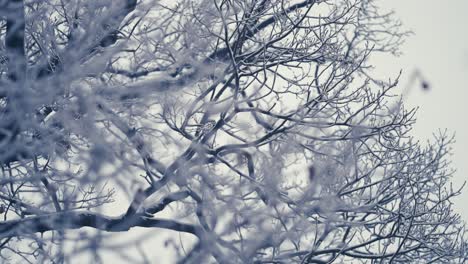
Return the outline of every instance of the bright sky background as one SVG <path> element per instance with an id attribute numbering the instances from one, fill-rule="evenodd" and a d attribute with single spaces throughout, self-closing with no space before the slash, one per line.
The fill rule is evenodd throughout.
<path id="1" fill-rule="evenodd" d="M 403 23 L 404 28 L 412 30 L 415 35 L 408 37 L 402 49 L 404 53 L 400 58 L 388 58 L 380 59 L 374 64 L 384 73 L 388 73 L 388 77 L 393 77 L 403 68 L 403 76 L 400 83 L 403 87 L 410 84 L 409 78 L 415 70 L 419 70 L 431 86 L 431 90 L 427 92 L 421 89 L 420 83 L 413 83 L 405 105 L 412 107 L 419 106 L 414 134 L 421 142 L 431 139 L 433 133 L 441 129 L 447 129 L 451 133 L 455 133 L 456 139 L 451 159 L 457 171 L 453 179 L 454 186 L 459 187 L 467 180 L 468 162 L 468 71 L 468 0 L 447 0 L 443 1 L 427 0 L 380 0 L 381 6 L 386 10 L 394 10 L 397 16 Z M 466 204 L 468 200 L 468 185 L 455 201 L 455 208 L 465 221 L 468 222 L 468 208 Z"/>

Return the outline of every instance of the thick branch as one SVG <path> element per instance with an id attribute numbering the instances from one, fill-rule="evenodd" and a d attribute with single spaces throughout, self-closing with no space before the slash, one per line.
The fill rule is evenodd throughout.
<path id="1" fill-rule="evenodd" d="M 9 71 L 8 76 L 10 80 L 16 81 L 22 77 L 26 71 L 26 62 L 24 46 L 25 42 L 24 40 L 25 30 L 25 17 L 24 4 L 22 0 L 10 0 L 8 6 L 7 23 L 5 41 L 5 46 L 7 54 Z"/>
<path id="2" fill-rule="evenodd" d="M 0 143 L 4 146 L 13 145 L 20 131 L 17 119 L 18 113 L 17 109 L 19 108 L 18 103 L 12 97 L 21 94 L 21 83 L 18 85 L 11 85 L 11 83 L 16 82 L 23 80 L 26 73 L 26 57 L 24 47 L 25 20 L 24 5 L 23 0 L 9 0 L 6 6 L 6 30 L 5 43 L 8 71 L 7 75 L 10 82 L 5 83 L 5 87 L 2 87 L 2 93 L 0 97 L 6 99 L 6 105 L 0 108 L 2 116 L 2 121 L 0 125 Z M 21 148 L 4 148 L 0 154 L 0 165 L 7 164 L 30 156 L 28 152 Z"/>
<path id="3" fill-rule="evenodd" d="M 193 234 L 198 236 L 202 233 L 201 228 L 188 224 L 181 223 L 176 221 L 162 219 L 150 218 L 142 214 L 137 214 L 130 217 L 121 217 L 115 218 L 99 214 L 87 212 L 65 212 L 25 218 L 23 219 L 0 222 L 0 238 L 16 236 L 29 235 L 39 232 L 54 231 L 58 231 L 68 229 L 78 229 L 84 227 L 90 227 L 109 232 L 120 232 L 127 231 L 133 227 L 161 228 Z"/>
<path id="4" fill-rule="evenodd" d="M 171 203 L 174 202 L 182 200 L 190 196 L 190 192 L 188 191 L 179 191 L 181 192 L 172 193 L 165 197 L 158 203 L 150 207 L 145 210 L 146 213 L 155 214 L 163 210 L 167 206 Z"/>

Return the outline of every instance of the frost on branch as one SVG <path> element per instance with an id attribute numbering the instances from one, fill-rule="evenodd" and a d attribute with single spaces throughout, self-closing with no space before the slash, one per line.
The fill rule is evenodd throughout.
<path id="1" fill-rule="evenodd" d="M 0 256 L 3 262 L 64 263 L 110 262 L 123 259 L 129 263 L 152 263 L 157 257 L 171 263 L 461 263 L 467 259 L 464 224 L 452 209 L 452 198 L 461 192 L 451 185 L 450 147 L 453 140 L 446 132 L 438 132 L 430 144 L 422 145 L 410 136 L 416 110 L 405 108 L 394 91 L 400 75 L 389 73 L 390 80 L 380 80 L 373 77 L 369 58 L 377 52 L 395 55 L 407 34 L 392 14 L 380 13 L 373 0 L 303 1 L 258 0 L 238 1 L 79 0 L 59 1 L 0 0 L 0 215 Z"/>

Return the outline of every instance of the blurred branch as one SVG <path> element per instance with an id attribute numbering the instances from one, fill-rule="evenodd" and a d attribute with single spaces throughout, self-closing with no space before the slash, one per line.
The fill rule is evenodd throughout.
<path id="1" fill-rule="evenodd" d="M 193 225 L 181 223 L 176 221 L 152 218 L 147 217 L 147 215 L 139 214 L 128 217 L 120 217 L 116 218 L 110 217 L 104 215 L 87 212 L 63 212 L 59 213 L 30 217 L 22 219 L 6 221 L 0 222 L 0 238 L 31 235 L 38 232 L 56 231 L 70 229 L 78 229 L 84 227 L 90 227 L 109 232 L 120 232 L 127 231 L 132 227 L 161 228 L 188 233 L 198 236 L 203 233 L 199 227 Z"/>

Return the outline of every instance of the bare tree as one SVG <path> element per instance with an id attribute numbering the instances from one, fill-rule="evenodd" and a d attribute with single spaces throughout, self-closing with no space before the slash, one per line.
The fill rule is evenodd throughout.
<path id="1" fill-rule="evenodd" d="M 0 163 L 2 168 L 0 194 L 0 256 L 5 262 L 72 263 L 79 258 L 91 258 L 93 262 L 110 261 L 102 256 L 114 232 L 130 232 L 137 227 L 148 228 L 153 241 L 163 229 L 174 231 L 167 243 L 173 252 L 169 262 L 196 263 L 464 263 L 467 259 L 465 230 L 459 216 L 453 212 L 451 199 L 461 192 L 450 185 L 452 171 L 448 157 L 452 138 L 444 132 L 436 134 L 433 142 L 423 145 L 410 136 L 416 110 L 406 110 L 394 92 L 398 79 L 383 81 L 375 78 L 369 59 L 375 53 L 396 54 L 406 34 L 391 13 L 380 13 L 373 0 L 195 0 L 164 1 L 152 0 L 0 0 L 0 36 L 2 40 L 0 52 Z M 136 262 L 160 263 L 145 257 L 152 252 L 139 252 L 130 237 L 114 254 Z M 180 241 L 176 233 L 187 233 Z"/>

